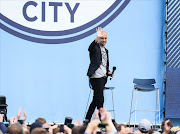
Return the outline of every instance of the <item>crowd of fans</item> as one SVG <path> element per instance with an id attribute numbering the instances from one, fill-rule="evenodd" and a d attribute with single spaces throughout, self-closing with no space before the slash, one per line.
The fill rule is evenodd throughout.
<path id="1" fill-rule="evenodd" d="M 27 117 L 27 115 L 25 111 L 24 112 L 21 119 L 20 120 L 21 112 L 21 107 L 18 111 L 17 116 L 12 118 L 11 119 L 7 128 L 3 122 L 3 118 L 0 114 L 0 134 L 52 134 L 180 134 L 180 127 L 174 127 L 171 121 L 167 120 L 162 122 L 161 129 L 158 129 L 152 128 L 152 123 L 146 119 L 144 119 L 139 122 L 138 129 L 136 130 L 133 129 L 128 127 L 124 124 L 118 124 L 112 120 L 110 113 L 103 108 L 101 108 L 95 112 L 94 116 L 91 122 L 86 120 L 82 123 L 78 121 L 73 124 L 69 124 L 53 125 L 48 124 L 44 118 L 40 118 L 36 119 L 34 123 L 29 126 L 26 125 L 25 121 Z"/>

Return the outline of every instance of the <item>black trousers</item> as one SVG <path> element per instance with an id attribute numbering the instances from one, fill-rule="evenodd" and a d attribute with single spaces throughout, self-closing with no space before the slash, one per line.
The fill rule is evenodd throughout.
<path id="1" fill-rule="evenodd" d="M 92 116 L 94 112 L 96 107 L 98 108 L 96 109 L 101 109 L 99 108 L 103 107 L 104 100 L 104 96 L 103 92 L 105 84 L 106 84 L 106 79 L 107 81 L 106 77 L 101 77 L 103 78 L 90 78 L 90 82 L 93 88 L 94 93 L 93 94 L 93 99 L 89 107 L 88 111 L 86 115 L 86 120 L 87 118 L 90 122 Z"/>

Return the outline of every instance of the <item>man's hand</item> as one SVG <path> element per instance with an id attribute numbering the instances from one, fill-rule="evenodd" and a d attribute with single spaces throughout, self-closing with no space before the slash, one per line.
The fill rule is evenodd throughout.
<path id="1" fill-rule="evenodd" d="M 100 27 L 99 26 L 96 30 L 97 36 L 95 40 L 95 42 L 98 42 L 103 35 L 102 34 L 102 28 Z"/>
<path id="2" fill-rule="evenodd" d="M 27 115 L 25 111 L 24 112 L 24 113 L 22 117 L 22 120 L 25 121 L 27 117 Z"/>
<path id="3" fill-rule="evenodd" d="M 104 108 L 100 108 L 101 121 L 107 123 L 109 123 L 111 121 L 111 117 L 110 113 L 105 110 Z"/>
<path id="4" fill-rule="evenodd" d="M 105 108 L 100 108 L 101 121 L 104 123 L 108 123 L 109 128 L 108 126 L 107 128 L 109 132 L 107 133 L 110 134 L 111 129 L 112 130 L 115 130 L 115 127 L 112 121 L 111 114 L 104 109 Z"/>
<path id="5" fill-rule="evenodd" d="M 111 76 L 111 74 L 113 79 L 114 76 L 114 72 L 112 75 L 112 72 L 109 71 L 108 74 L 108 76 Z"/>
<path id="6" fill-rule="evenodd" d="M 85 131 L 85 133 L 92 134 L 95 129 L 96 129 L 99 124 L 99 123 L 98 119 L 93 119 L 88 125 Z"/>
<path id="7" fill-rule="evenodd" d="M 12 125 L 12 124 L 17 122 L 17 120 L 18 122 L 17 117 L 12 117 L 10 121 L 10 125 Z"/>
<path id="8" fill-rule="evenodd" d="M 17 113 L 17 119 L 18 121 L 21 115 L 21 109 L 20 107 Z"/>
<path id="9" fill-rule="evenodd" d="M 53 125 L 55 126 L 51 126 L 49 129 L 49 134 L 53 134 L 53 129 L 57 128 L 59 126 L 57 125 Z"/>
<path id="10" fill-rule="evenodd" d="M 72 130 L 68 127 L 65 125 L 64 126 L 64 133 L 67 134 L 72 134 Z"/>
<path id="11" fill-rule="evenodd" d="M 96 110 L 95 114 L 94 115 L 93 119 L 98 119 L 99 110 Z"/>
<path id="12" fill-rule="evenodd" d="M 79 120 L 75 122 L 74 125 L 75 126 L 82 126 L 84 124 Z"/>
<path id="13" fill-rule="evenodd" d="M 106 130 L 107 134 L 112 134 L 112 127 L 110 125 L 106 125 Z"/>
<path id="14" fill-rule="evenodd" d="M 101 120 L 102 122 L 106 122 L 107 124 L 106 115 L 106 110 L 104 108 L 100 108 L 99 112 L 101 116 Z"/>
<path id="15" fill-rule="evenodd" d="M 96 29 L 97 35 L 97 37 L 100 37 L 98 38 L 102 37 L 102 29 L 103 28 L 99 27 Z"/>

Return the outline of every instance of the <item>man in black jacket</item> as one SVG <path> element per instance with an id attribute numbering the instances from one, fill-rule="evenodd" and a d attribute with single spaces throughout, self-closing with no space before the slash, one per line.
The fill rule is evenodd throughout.
<path id="1" fill-rule="evenodd" d="M 103 32 L 101 27 L 99 27 L 95 30 L 97 31 L 97 36 L 95 40 L 91 43 L 88 50 L 90 55 L 90 64 L 87 75 L 89 76 L 90 80 L 90 82 L 94 91 L 93 98 L 93 99 L 89 107 L 88 111 L 86 115 L 86 120 L 87 118 L 90 122 L 93 113 L 94 113 L 95 108 L 99 109 L 104 106 L 103 105 L 104 101 L 104 97 L 103 93 L 104 87 L 107 81 L 107 77 L 113 74 L 109 71 L 109 64 L 108 51 L 105 47 L 105 45 L 107 41 L 107 34 L 104 30 Z"/>

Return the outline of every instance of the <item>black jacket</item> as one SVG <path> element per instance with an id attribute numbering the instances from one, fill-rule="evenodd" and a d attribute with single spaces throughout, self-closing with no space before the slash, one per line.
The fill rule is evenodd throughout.
<path id="1" fill-rule="evenodd" d="M 94 42 L 96 41 L 94 40 L 90 45 L 88 51 L 89 51 L 90 59 L 90 63 L 89 68 L 87 74 L 90 78 L 100 66 L 102 62 L 102 56 L 99 44 Z M 107 69 L 106 67 L 107 71 L 107 75 L 108 77 L 109 65 L 109 61 L 108 50 L 105 48 L 107 55 Z"/>

